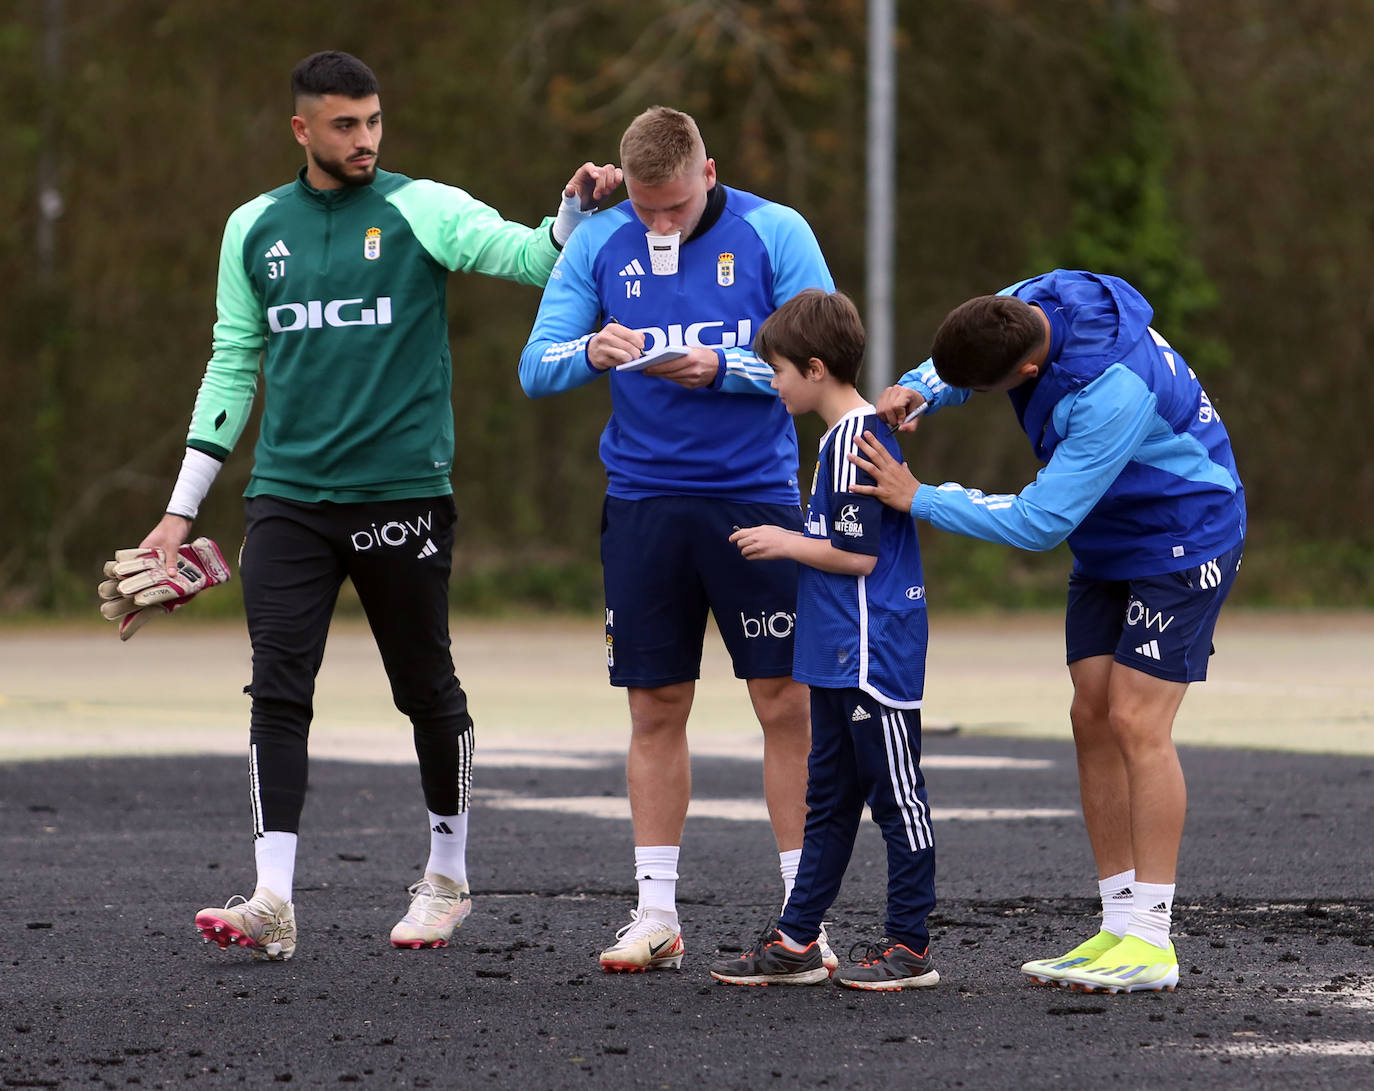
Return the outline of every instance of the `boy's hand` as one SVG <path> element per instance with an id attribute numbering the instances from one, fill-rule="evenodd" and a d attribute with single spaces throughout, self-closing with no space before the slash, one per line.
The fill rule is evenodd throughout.
<path id="1" fill-rule="evenodd" d="M 869 431 L 856 438 L 856 445 L 866 456 L 867 460 L 852 453 L 847 455 L 849 461 L 873 477 L 875 485 L 853 483 L 848 491 L 875 496 L 886 505 L 904 513 L 909 513 L 919 483 L 905 462 L 899 464 L 882 444 Z"/>
<path id="2" fill-rule="evenodd" d="M 763 525 L 754 527 L 738 529 L 731 535 L 729 540 L 737 545 L 744 558 L 751 560 L 792 559 L 791 547 L 795 539 L 802 537 L 798 532 L 792 531 L 773 525 Z"/>

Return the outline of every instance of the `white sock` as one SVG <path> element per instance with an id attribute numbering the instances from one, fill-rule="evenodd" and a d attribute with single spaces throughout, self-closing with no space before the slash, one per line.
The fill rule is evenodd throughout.
<path id="1" fill-rule="evenodd" d="M 295 859 L 298 839 L 298 834 L 278 831 L 268 831 L 255 839 L 254 843 L 258 888 L 266 888 L 286 902 L 292 902 Z"/>
<path id="2" fill-rule="evenodd" d="M 1102 908 L 1102 929 L 1119 937 L 1125 934 L 1135 902 L 1134 886 L 1135 872 L 1133 868 L 1099 880 L 1098 884 Z"/>
<path id="3" fill-rule="evenodd" d="M 675 889 L 678 877 L 679 846 L 673 845 L 657 846 L 641 846 L 635 845 L 636 879 L 639 887 L 639 910 L 654 909 L 676 918 Z"/>
<path id="4" fill-rule="evenodd" d="M 461 885 L 467 883 L 465 855 L 468 826 L 468 811 L 458 815 L 442 816 L 428 812 L 430 831 L 430 852 L 425 871 L 442 875 Z"/>
<path id="5" fill-rule="evenodd" d="M 779 853 L 780 867 L 784 888 L 783 908 L 785 909 L 795 884 L 802 850 L 800 848 Z"/>
<path id="6" fill-rule="evenodd" d="M 1171 912 L 1175 891 L 1175 884 L 1161 884 L 1138 882 L 1134 883 L 1135 907 L 1131 914 L 1127 934 L 1135 936 L 1157 947 L 1167 948 L 1170 942 Z"/>

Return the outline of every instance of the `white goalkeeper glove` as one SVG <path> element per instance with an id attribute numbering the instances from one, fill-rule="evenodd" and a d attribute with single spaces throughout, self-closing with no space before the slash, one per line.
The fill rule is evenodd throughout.
<path id="1" fill-rule="evenodd" d="M 228 582 L 232 576 L 217 545 L 205 536 L 180 546 L 175 567 L 170 574 L 162 559 L 162 551 L 154 549 L 120 549 L 104 567 L 105 580 L 96 588 L 102 600 L 100 611 L 109 620 L 118 620 L 120 640 L 127 640 L 150 620 L 177 609 L 203 590 Z"/>

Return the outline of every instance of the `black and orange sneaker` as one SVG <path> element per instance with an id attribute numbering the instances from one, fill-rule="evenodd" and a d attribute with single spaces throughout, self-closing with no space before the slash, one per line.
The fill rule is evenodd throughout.
<path id="1" fill-rule="evenodd" d="M 835 973 L 834 982 L 852 988 L 877 991 L 895 991 L 912 988 L 927 988 L 936 985 L 940 979 L 928 956 L 928 949 L 918 954 L 909 947 L 891 938 L 885 937 L 876 943 L 856 944 L 848 954 L 855 964 Z"/>
<path id="2" fill-rule="evenodd" d="M 775 926 L 770 924 L 754 943 L 753 948 L 738 958 L 716 960 L 710 967 L 711 976 L 720 982 L 736 985 L 808 985 L 824 983 L 831 973 L 824 963 L 819 942 L 814 940 L 800 952 L 788 946 Z"/>

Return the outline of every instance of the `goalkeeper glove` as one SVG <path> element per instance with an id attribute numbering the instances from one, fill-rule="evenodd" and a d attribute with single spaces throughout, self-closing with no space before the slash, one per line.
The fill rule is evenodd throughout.
<path id="1" fill-rule="evenodd" d="M 148 621 L 177 609 L 203 590 L 230 581 L 230 571 L 217 545 L 205 536 L 180 546 L 175 566 L 170 572 L 163 564 L 161 551 L 153 549 L 124 549 L 116 551 L 114 560 L 105 563 L 104 572 L 107 578 L 97 588 L 102 601 L 100 609 L 103 617 L 120 622 L 120 640 L 127 640 Z"/>

